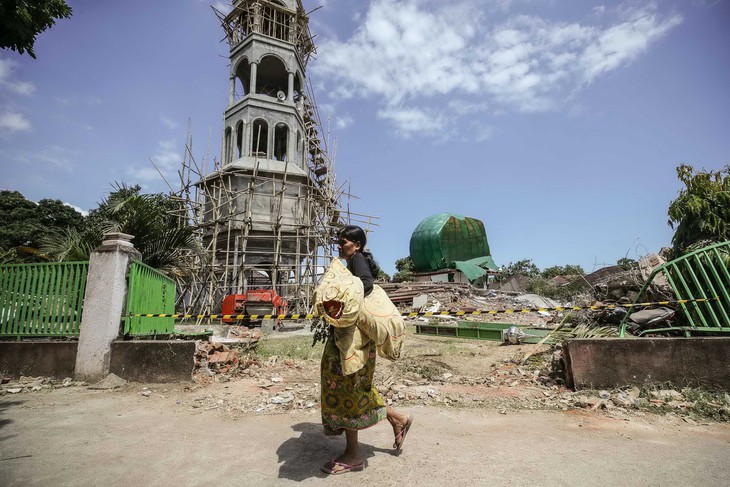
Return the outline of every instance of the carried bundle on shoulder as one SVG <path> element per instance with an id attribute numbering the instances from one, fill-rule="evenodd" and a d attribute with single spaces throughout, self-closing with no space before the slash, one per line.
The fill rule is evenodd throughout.
<path id="1" fill-rule="evenodd" d="M 314 302 L 316 312 L 335 328 L 334 338 L 341 355 L 343 374 L 348 375 L 362 368 L 367 360 L 366 354 L 371 341 L 375 342 L 378 354 L 382 357 L 392 360 L 398 359 L 402 351 L 405 328 L 404 322 L 400 313 L 380 286 L 374 285 L 371 293 L 364 298 L 362 281 L 353 275 L 339 260 L 335 259 L 325 274 L 315 291 Z M 343 304 L 342 315 L 336 319 L 327 315 L 323 303 L 329 301 L 337 301 Z"/>

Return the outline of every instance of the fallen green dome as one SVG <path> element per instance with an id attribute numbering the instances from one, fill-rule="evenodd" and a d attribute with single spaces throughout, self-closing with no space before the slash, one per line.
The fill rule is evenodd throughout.
<path id="1" fill-rule="evenodd" d="M 410 241 L 410 255 L 416 272 L 423 272 L 456 267 L 456 262 L 474 261 L 473 265 L 496 270 L 496 266 L 492 260 L 486 233 L 483 222 L 477 219 L 451 213 L 441 213 L 426 217 L 416 228 L 412 234 Z"/>

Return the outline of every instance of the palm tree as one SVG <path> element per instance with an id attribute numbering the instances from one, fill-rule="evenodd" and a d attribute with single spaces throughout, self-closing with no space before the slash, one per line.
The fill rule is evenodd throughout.
<path id="1" fill-rule="evenodd" d="M 194 255 L 199 251 L 192 228 L 173 213 L 175 202 L 160 194 L 139 194 L 139 186 L 128 187 L 124 185 L 116 185 L 117 189 L 89 215 L 86 228 L 81 232 L 70 229 L 53 232 L 43 240 L 41 250 L 58 261 L 79 260 L 88 260 L 92 250 L 102 243 L 104 233 L 119 232 L 133 235 L 132 243 L 141 254 L 143 262 L 170 275 L 179 276 L 189 274 L 189 256 Z"/>

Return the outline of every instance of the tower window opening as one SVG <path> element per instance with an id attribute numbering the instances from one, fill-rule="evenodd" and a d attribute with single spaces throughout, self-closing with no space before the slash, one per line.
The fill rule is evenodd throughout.
<path id="1" fill-rule="evenodd" d="M 252 128 L 252 143 L 251 156 L 268 158 L 267 147 L 268 149 L 268 125 L 266 121 L 259 119 L 254 122 Z"/>
<path id="2" fill-rule="evenodd" d="M 298 102 L 303 94 L 302 89 L 301 77 L 300 76 L 298 72 L 296 74 L 295 73 L 293 90 L 294 94 L 294 100 L 292 101 Z"/>
<path id="3" fill-rule="evenodd" d="M 234 101 L 237 101 L 250 93 L 251 65 L 247 59 L 243 59 L 237 66 L 235 75 L 236 79 L 234 97 Z"/>
<path id="4" fill-rule="evenodd" d="M 275 126 L 274 133 L 274 159 L 280 161 L 287 161 L 287 156 L 288 140 L 289 130 L 287 125 L 283 123 L 279 123 Z"/>
<path id="5" fill-rule="evenodd" d="M 236 157 L 238 158 L 242 157 L 243 137 L 243 122 L 239 121 L 236 127 Z"/>
<path id="6" fill-rule="evenodd" d="M 284 63 L 276 57 L 272 56 L 265 56 L 258 65 L 257 73 L 256 88 L 256 92 L 260 94 L 264 94 L 272 97 L 276 97 L 279 91 L 286 93 L 288 92 L 288 74 Z"/>
<path id="7" fill-rule="evenodd" d="M 231 162 L 231 154 L 232 150 L 231 143 L 231 131 L 230 127 L 225 129 L 224 146 L 224 154 L 223 156 L 224 164 L 227 164 Z"/>

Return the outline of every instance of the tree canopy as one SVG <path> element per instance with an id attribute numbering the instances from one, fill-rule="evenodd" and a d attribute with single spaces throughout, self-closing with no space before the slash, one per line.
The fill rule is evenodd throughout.
<path id="1" fill-rule="evenodd" d="M 76 231 L 81 230 L 85 224 L 83 215 L 68 205 L 59 200 L 49 199 L 43 199 L 36 203 L 27 199 L 19 191 L 1 190 L 0 195 L 0 251 L 5 256 L 4 260 L 19 261 L 33 261 L 42 260 L 40 256 L 28 251 L 39 248 L 44 237 L 54 232 L 69 229 Z M 20 249 L 21 253 L 17 254 L 16 249 Z"/>
<path id="2" fill-rule="evenodd" d="M 58 260 L 85 260 L 89 258 L 91 251 L 101 243 L 104 234 L 110 232 L 121 232 L 133 235 L 132 243 L 141 254 L 143 262 L 152 267 L 176 274 L 184 273 L 185 261 L 184 255 L 197 248 L 192 228 L 173 214 L 178 205 L 164 194 L 142 194 L 140 186 L 127 186 L 123 184 L 116 184 L 109 197 L 99 203 L 98 207 L 90 212 L 83 230 L 69 229 L 53 232 L 43 239 L 42 251 Z"/>
<path id="3" fill-rule="evenodd" d="M 541 271 L 540 275 L 545 278 L 549 279 L 558 276 L 566 276 L 585 275 L 585 271 L 583 269 L 580 265 L 572 265 L 558 266 L 560 265 L 546 268 Z"/>
<path id="4" fill-rule="evenodd" d="M 675 200 L 671 202 L 668 211 L 669 218 L 668 223 L 675 231 L 672 242 L 674 255 L 679 256 L 695 248 L 701 247 L 712 243 L 730 240 L 730 164 L 719 171 L 696 170 L 691 166 L 683 164 L 677 167 L 677 176 L 684 185 Z"/>
<path id="5" fill-rule="evenodd" d="M 42 32 L 54 25 L 56 20 L 63 18 L 69 18 L 72 14 L 72 10 L 64 0 L 0 0 L 0 48 L 16 51 L 21 54 L 28 53 L 32 58 L 36 58 L 34 47 L 37 36 Z"/>
<path id="6" fill-rule="evenodd" d="M 414 280 L 414 267 L 413 262 L 410 256 L 408 256 L 403 258 L 397 259 L 395 263 L 396 271 L 392 278 L 392 282 L 409 282 Z"/>
<path id="7" fill-rule="evenodd" d="M 187 273 L 188 257 L 196 252 L 197 247 L 192 228 L 176 215 L 177 203 L 164 194 L 142 194 L 140 186 L 128 186 L 117 183 L 107 198 L 103 200 L 85 217 L 73 208 L 59 200 L 43 199 L 36 203 L 27 199 L 18 191 L 0 190 L 0 263 L 12 263 L 54 260 L 59 261 L 88 260 L 93 249 L 100 245 L 105 233 L 121 232 L 133 235 L 132 243 L 142 254 L 144 263 L 172 274 Z"/>
<path id="8" fill-rule="evenodd" d="M 514 263 L 510 262 L 502 271 L 502 276 L 520 275 L 524 275 L 530 277 L 534 277 L 539 275 L 540 271 L 538 267 L 529 259 L 523 259 Z"/>

